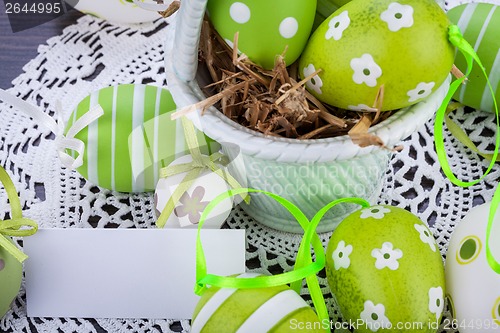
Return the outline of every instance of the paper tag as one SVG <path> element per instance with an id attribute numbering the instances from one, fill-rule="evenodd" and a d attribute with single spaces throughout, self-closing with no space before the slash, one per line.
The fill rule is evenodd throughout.
<path id="1" fill-rule="evenodd" d="M 24 239 L 24 249 L 30 258 L 25 262 L 27 302 L 27 316 L 32 317 L 124 318 L 151 318 L 190 319 L 199 298 L 193 291 L 195 280 L 195 243 L 197 230 L 181 229 L 41 229 L 34 235 Z M 220 275 L 229 275 L 245 272 L 245 230 L 202 230 L 201 237 L 206 255 L 209 272 Z"/>

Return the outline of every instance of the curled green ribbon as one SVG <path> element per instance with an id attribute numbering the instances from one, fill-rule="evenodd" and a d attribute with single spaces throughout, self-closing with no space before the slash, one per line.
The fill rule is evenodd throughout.
<path id="1" fill-rule="evenodd" d="M 366 207 L 370 206 L 367 201 L 359 198 L 344 198 L 333 201 L 318 212 L 310 222 L 301 210 L 291 202 L 275 194 L 260 190 L 245 188 L 239 188 L 222 193 L 209 203 L 203 212 L 199 223 L 196 244 L 196 282 L 194 290 L 197 295 L 201 295 L 206 289 L 208 285 L 226 288 L 246 289 L 251 288 L 264 288 L 289 284 L 292 289 L 299 293 L 301 288 L 303 279 L 305 278 L 316 311 L 321 322 L 329 322 L 329 316 L 321 289 L 316 274 L 325 267 L 326 261 L 324 249 L 316 230 L 317 226 L 326 212 L 334 206 L 341 203 L 348 202 L 356 203 Z M 247 278 L 226 277 L 208 274 L 206 260 L 201 241 L 201 230 L 206 219 L 210 212 L 221 202 L 232 196 L 239 195 L 248 193 L 262 193 L 274 199 L 284 206 L 294 217 L 305 231 L 303 238 L 299 247 L 295 265 L 292 271 L 270 276 L 262 276 Z M 311 245 L 316 256 L 316 261 L 312 261 Z"/>
<path id="2" fill-rule="evenodd" d="M 460 31 L 459 27 L 455 25 L 451 25 L 448 32 L 449 36 L 449 40 L 465 57 L 467 64 L 467 71 L 464 76 L 451 83 L 449 91 L 446 96 L 436 114 L 434 129 L 434 134 L 436 150 L 439 162 L 443 171 L 449 180 L 454 184 L 463 187 L 471 186 L 479 183 L 490 173 L 498 157 L 500 142 L 500 122 L 497 102 L 495 98 L 495 93 L 492 87 L 485 69 L 473 48 L 464 38 Z M 447 107 L 453 96 L 460 86 L 469 75 L 472 69 L 474 61 L 479 66 L 485 78 L 491 94 L 492 94 L 496 117 L 497 133 L 496 132 L 495 150 L 491 158 L 488 168 L 480 178 L 473 181 L 466 182 L 458 179 L 453 172 L 449 164 L 444 144 L 443 131 L 443 123 L 447 114 Z M 493 199 L 488 220 L 486 240 L 485 244 L 487 260 L 490 266 L 496 273 L 500 274 L 500 265 L 491 252 L 489 242 L 491 228 L 494 222 L 494 216 L 499 203 L 494 200 L 500 201 L 500 196 L 499 189 L 497 186 Z"/>
<path id="3" fill-rule="evenodd" d="M 9 236 L 21 237 L 33 235 L 38 229 L 37 223 L 30 219 L 24 218 L 22 214 L 21 204 L 14 185 L 6 170 L 0 166 L 0 181 L 3 185 L 8 196 L 11 208 L 12 219 L 8 220 L 0 220 L 0 247 L 4 248 L 9 253 L 21 263 L 29 257 L 18 249 L 14 243 L 10 241 Z M 20 229 L 23 227 L 32 227 L 28 229 Z"/>
<path id="4" fill-rule="evenodd" d="M 227 182 L 230 187 L 234 189 L 241 187 L 237 180 L 228 173 L 222 170 L 220 166 L 222 158 L 225 156 L 218 152 L 214 153 L 209 156 L 202 154 L 200 148 L 193 123 L 185 117 L 181 117 L 182 124 L 187 145 L 192 158 L 192 162 L 174 165 L 170 165 L 160 170 L 160 177 L 163 178 L 183 173 L 187 173 L 181 182 L 174 191 L 165 206 L 156 222 L 157 227 L 162 228 L 164 227 L 169 217 L 172 213 L 183 194 L 188 190 L 204 170 L 209 170 L 215 173 Z M 243 193 L 241 195 L 248 204 L 250 197 Z"/>

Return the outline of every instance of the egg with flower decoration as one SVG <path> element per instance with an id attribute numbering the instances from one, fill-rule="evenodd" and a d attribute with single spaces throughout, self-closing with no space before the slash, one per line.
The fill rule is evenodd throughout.
<path id="1" fill-rule="evenodd" d="M 488 262 L 486 251 L 486 234 L 491 202 L 472 208 L 460 222 L 452 233 L 447 252 L 446 261 L 446 278 L 448 298 L 451 310 L 458 323 L 460 332 L 465 333 L 482 331 L 500 331 L 500 275 L 494 271 Z M 498 261 L 500 257 L 500 217 L 497 213 L 492 226 L 489 242 L 492 257 Z"/>
<path id="2" fill-rule="evenodd" d="M 176 191 L 185 181 L 188 172 L 183 172 L 166 177 L 161 177 L 157 184 L 154 197 L 155 201 L 156 214 L 159 217 L 164 210 L 171 206 L 170 211 L 166 212 L 167 216 L 163 226 L 170 228 L 197 228 L 201 216 L 206 206 L 220 194 L 231 189 L 226 180 L 209 169 L 204 169 L 187 188 L 176 198 Z M 233 198 L 229 197 L 214 208 L 206 218 L 203 228 L 220 228 L 227 218 L 232 210 Z M 193 159 L 191 155 L 187 155 L 174 160 L 169 167 L 187 163 L 193 163 Z"/>
<path id="3" fill-rule="evenodd" d="M 434 0 L 369 0 L 352 0 L 337 10 L 318 27 L 311 37 L 300 59 L 299 68 L 301 77 L 310 79 L 306 85 L 307 89 L 321 101 L 340 108 L 359 111 L 373 111 L 378 106 L 382 111 L 398 109 L 422 101 L 441 86 L 447 77 L 453 65 L 454 48 L 448 39 L 448 29 L 450 23 L 445 13 Z"/>
<path id="4" fill-rule="evenodd" d="M 224 38 L 228 45 L 233 47 L 234 34 L 238 33 L 238 50 L 248 56 L 250 60 L 266 69 L 273 69 L 276 56 L 283 54 L 287 64 L 293 63 L 300 55 L 308 40 L 314 21 L 316 10 L 316 0 L 277 0 L 273 1 L 263 0 L 242 1 L 226 0 L 207 0 L 207 12 L 212 23 L 217 32 Z"/>
<path id="5" fill-rule="evenodd" d="M 365 324 L 357 328 L 357 332 L 373 332 L 378 330 L 385 331 L 390 328 L 395 329 L 399 323 L 415 323 L 411 329 L 398 328 L 400 332 L 435 332 L 439 325 L 444 307 L 445 284 L 443 263 L 438 246 L 429 228 L 416 216 L 402 208 L 380 205 L 361 209 L 353 213 L 340 223 L 328 243 L 326 269 L 328 282 L 332 292 L 335 296 L 344 319 Z"/>

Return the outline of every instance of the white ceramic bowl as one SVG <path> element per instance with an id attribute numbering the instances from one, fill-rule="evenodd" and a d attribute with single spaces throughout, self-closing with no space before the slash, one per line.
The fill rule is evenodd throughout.
<path id="1" fill-rule="evenodd" d="M 326 204 L 335 199 L 349 197 L 362 197 L 374 204 L 378 199 L 390 156 L 390 151 L 373 146 L 362 148 L 352 142 L 348 136 L 313 140 L 302 140 L 267 137 L 260 133 L 247 129 L 227 118 L 215 108 L 211 106 L 201 117 L 199 112 L 190 116 L 198 127 L 224 147 L 226 142 L 239 145 L 245 169 L 232 170 L 237 178 L 245 177 L 248 187 L 266 190 L 280 195 L 292 201 L 310 218 Z M 205 10 L 206 0 L 184 0 L 180 10 L 174 18 L 175 23 L 166 44 L 166 67 L 168 86 L 178 107 L 191 105 L 205 98 L 197 82 L 204 81 L 204 71 L 197 69 L 198 44 L 202 20 Z M 381 123 L 371 128 L 370 132 L 380 137 L 388 147 L 394 146 L 415 131 L 434 115 L 448 91 L 450 77 L 438 90 L 424 101 L 399 111 Z M 250 205 L 242 204 L 246 212 L 262 224 L 282 231 L 302 233 L 302 229 L 291 215 L 270 198 L 253 194 Z M 332 231 L 341 220 L 358 207 L 354 205 L 347 204 L 334 207 L 324 218 L 318 227 L 318 232 Z"/>

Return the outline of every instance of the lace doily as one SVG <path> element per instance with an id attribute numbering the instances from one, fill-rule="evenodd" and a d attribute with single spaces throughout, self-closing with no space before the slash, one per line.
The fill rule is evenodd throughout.
<path id="1" fill-rule="evenodd" d="M 113 84 L 140 83 L 168 86 L 164 75 L 163 54 L 164 41 L 168 24 L 163 20 L 141 25 L 114 25 L 90 16 L 84 16 L 75 24 L 66 28 L 62 35 L 49 39 L 46 45 L 39 46 L 39 55 L 24 67 L 24 73 L 14 80 L 9 92 L 38 105 L 52 116 L 57 100 L 61 101 L 68 117 L 73 107 L 83 98 L 93 91 Z M 155 219 L 152 194 L 127 194 L 113 192 L 96 187 L 82 179 L 78 174 L 63 167 L 56 154 L 53 134 L 19 112 L 0 102 L 0 163 L 9 171 L 20 194 L 25 216 L 36 220 L 42 228 L 154 228 Z M 433 142 L 433 124 L 431 120 L 419 131 L 403 142 L 404 150 L 392 156 L 379 202 L 406 208 L 428 223 L 437 239 L 444 258 L 450 236 L 456 224 L 473 206 L 490 200 L 500 175 L 500 169 L 497 165 L 482 183 L 468 188 L 460 188 L 451 184 L 443 175 L 438 164 Z M 26 298 L 23 281 L 23 286 L 11 309 L 0 322 L 0 332 L 76 332 L 81 333 L 112 332 L 189 332 L 189 320 L 37 318 L 26 318 Z M 292 269 L 294 257 L 300 241 L 300 236 L 272 230 L 253 221 L 240 208 L 235 208 L 227 221 L 227 228 L 246 228 L 248 245 L 247 258 L 247 270 L 270 274 Z M 453 115 L 481 150 L 491 151 L 495 129 L 494 115 L 460 109 Z M 464 147 L 447 133 L 446 146 L 449 152 L 449 159 L 459 180 L 479 179 L 488 164 Z M 320 274 L 320 282 L 334 321 L 342 320 L 330 294 L 325 275 Z M 5 193 L 0 193 L 1 207 L 8 207 Z M 443 5 L 447 10 L 462 1 L 450 1 Z M 322 234 L 321 238 L 326 247 L 330 234 Z M 1 210 L 0 219 L 9 213 Z M 307 289 L 303 288 L 303 296 L 307 299 Z"/>

